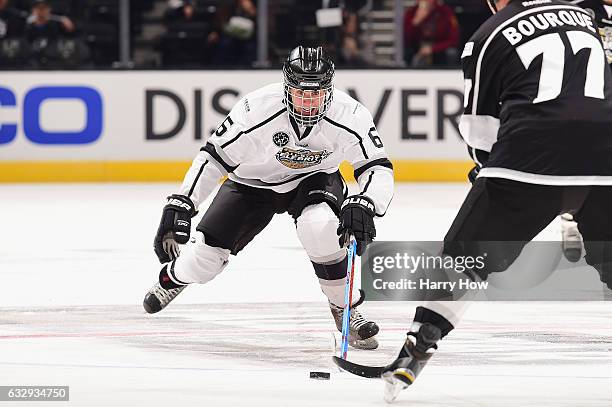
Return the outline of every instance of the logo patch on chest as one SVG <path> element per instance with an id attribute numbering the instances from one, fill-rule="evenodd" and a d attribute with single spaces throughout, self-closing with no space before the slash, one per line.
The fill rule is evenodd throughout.
<path id="1" fill-rule="evenodd" d="M 275 145 L 279 147 L 283 147 L 289 143 L 289 135 L 284 132 L 280 131 L 276 133 L 275 133 L 272 138 Z"/>
<path id="2" fill-rule="evenodd" d="M 320 151 L 313 151 L 306 149 L 301 149 L 297 150 L 285 147 L 276 153 L 276 159 L 285 166 L 292 169 L 302 169 L 318 165 L 326 158 L 332 154 L 326 150 Z"/>

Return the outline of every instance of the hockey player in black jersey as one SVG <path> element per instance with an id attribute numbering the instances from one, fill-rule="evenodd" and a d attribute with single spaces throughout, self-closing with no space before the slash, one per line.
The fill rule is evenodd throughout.
<path id="1" fill-rule="evenodd" d="M 596 21 L 598 26 L 598 30 L 602 38 L 603 44 L 606 51 L 607 60 L 609 65 L 612 66 L 612 0 L 573 0 L 572 3 L 585 9 Z"/>
<path id="2" fill-rule="evenodd" d="M 465 111 L 460 122 L 460 131 L 470 149 L 471 156 L 480 169 L 472 187 L 444 239 L 444 255 L 457 256 L 483 252 L 479 242 L 494 241 L 512 241 L 511 251 L 499 256 L 489 253 L 486 269 L 473 278 L 487 279 L 487 273 L 504 271 L 516 258 L 524 245 L 561 213 L 568 212 L 574 216 L 585 239 L 586 261 L 597 269 L 604 284 L 612 290 L 612 99 L 612 80 L 595 20 L 588 12 L 565 1 L 551 0 L 488 0 L 494 14 L 470 39 L 462 53 L 462 65 L 465 81 Z M 468 302 L 432 302 L 418 308 L 407 339 L 397 359 L 387 367 L 369 368 L 335 359 L 340 366 L 356 374 L 383 377 L 387 383 L 387 400 L 394 399 L 398 391 L 412 384 L 444 337 L 457 325 Z"/>
<path id="3" fill-rule="evenodd" d="M 598 26 L 598 30 L 601 35 L 608 63 L 612 70 L 612 0 L 573 0 L 572 3 L 585 9 L 589 14 L 595 18 Z M 563 252 L 566 258 L 573 262 L 577 262 L 581 257 L 583 249 L 582 235 L 580 234 L 578 226 L 571 213 L 563 213 L 560 218 L 561 222 L 562 242 Z"/>
<path id="4" fill-rule="evenodd" d="M 164 265 L 157 282 L 144 297 L 144 309 L 153 314 L 167 306 L 189 283 L 203 284 L 215 278 L 227 265 L 230 254 L 236 255 L 268 224 L 276 213 L 289 213 L 294 219 L 297 234 L 313 266 L 337 327 L 341 331 L 347 263 L 347 253 L 344 238 L 349 233 L 355 236 L 359 256 L 376 235 L 374 217 L 384 215 L 393 195 L 393 171 L 370 113 L 363 105 L 333 86 L 334 66 L 320 48 L 296 47 L 283 66 L 284 82 L 269 85 L 243 96 L 195 159 L 179 190 L 168 198 L 154 244 L 156 255 Z M 355 289 L 351 304 L 349 343 L 354 347 L 371 350 L 377 347 L 378 326 L 364 317 L 358 309 L 364 298 Z M 190 240 L 191 219 L 199 206 L 213 190 L 223 176 L 228 176 L 196 228 L 197 232 Z M 345 160 L 353 164 L 360 194 L 346 197 L 347 189 L 338 167 Z M 291 277 L 291 264 L 286 264 L 287 286 Z M 179 254 L 178 245 L 187 243 Z"/>

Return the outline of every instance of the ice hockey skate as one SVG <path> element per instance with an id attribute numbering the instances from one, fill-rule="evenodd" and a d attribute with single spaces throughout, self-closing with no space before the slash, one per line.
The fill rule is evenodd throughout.
<path id="1" fill-rule="evenodd" d="M 568 213 L 561 214 L 562 242 L 563 253 L 567 260 L 574 263 L 579 261 L 582 255 L 583 241 L 582 236 L 578 229 L 578 225 L 574 220 L 573 216 Z"/>
<path id="2" fill-rule="evenodd" d="M 371 350 L 378 348 L 378 342 L 375 336 L 379 331 L 379 327 L 375 322 L 369 321 L 356 309 L 365 299 L 364 293 L 360 290 L 361 297 L 355 304 L 351 306 L 350 312 L 349 329 L 349 345 L 356 349 Z M 334 319 L 338 331 L 342 332 L 343 308 L 330 303 L 330 309 Z"/>
<path id="3" fill-rule="evenodd" d="M 383 369 L 381 376 L 385 383 L 385 392 L 384 397 L 385 401 L 390 402 L 394 401 L 398 395 L 400 391 L 412 385 L 437 348 L 436 344 L 441 338 L 441 330 L 435 326 L 428 323 L 423 323 L 420 327 L 417 333 L 409 332 L 405 343 L 402 348 L 398 357 L 395 361 Z"/>
<path id="4" fill-rule="evenodd" d="M 182 292 L 187 286 L 185 285 L 180 285 L 176 284 L 171 280 L 166 271 L 167 266 L 165 266 L 160 272 L 159 280 L 146 294 L 143 302 L 143 306 L 146 312 L 150 314 L 156 313 L 162 310 Z"/>

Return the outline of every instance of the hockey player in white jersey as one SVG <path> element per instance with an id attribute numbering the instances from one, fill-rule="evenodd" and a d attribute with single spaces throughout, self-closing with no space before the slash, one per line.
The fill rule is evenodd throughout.
<path id="1" fill-rule="evenodd" d="M 145 296 L 144 307 L 149 314 L 160 311 L 190 283 L 204 284 L 216 277 L 227 265 L 230 254 L 236 255 L 269 223 L 275 213 L 289 213 L 294 218 L 297 235 L 310 259 L 323 292 L 327 297 L 337 328 L 341 330 L 347 263 L 345 236 L 349 233 L 355 237 L 359 256 L 376 235 L 374 218 L 385 214 L 393 194 L 393 171 L 369 111 L 360 103 L 333 86 L 334 66 L 320 48 L 296 47 L 283 65 L 284 83 L 271 84 L 246 95 L 234 107 L 194 160 L 179 190 L 168 198 L 154 243 L 156 255 L 163 264 L 158 281 Z M 377 347 L 378 326 L 364 317 L 357 308 L 363 302 L 363 293 L 355 291 L 351 309 L 349 342 L 354 347 L 371 350 Z M 228 176 L 196 228 L 197 232 L 190 240 L 191 218 L 196 214 L 199 204 L 207 198 L 223 176 Z M 361 193 L 347 197 L 347 189 L 338 168 L 343 160 L 352 163 Z M 179 243 L 185 245 L 179 255 Z"/>

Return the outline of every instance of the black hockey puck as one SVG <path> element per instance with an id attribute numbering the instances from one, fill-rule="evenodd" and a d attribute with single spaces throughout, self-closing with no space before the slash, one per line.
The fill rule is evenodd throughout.
<path id="1" fill-rule="evenodd" d="M 330 380 L 330 373 L 326 372 L 312 371 L 310 373 L 310 377 L 311 379 L 324 380 Z"/>

